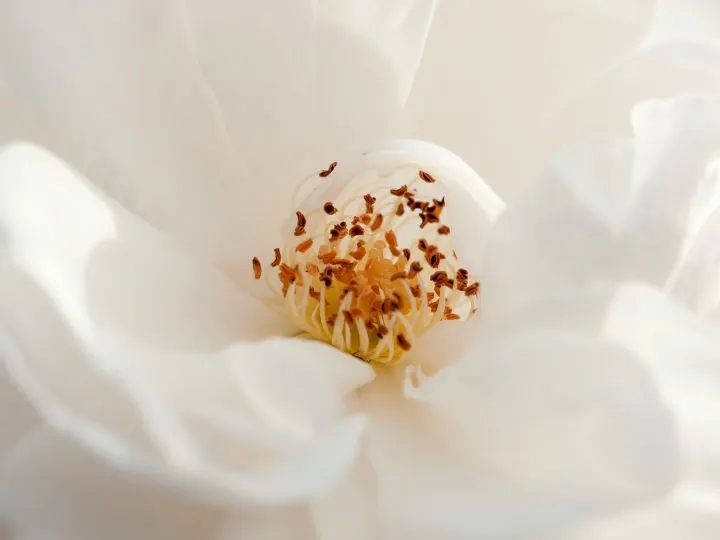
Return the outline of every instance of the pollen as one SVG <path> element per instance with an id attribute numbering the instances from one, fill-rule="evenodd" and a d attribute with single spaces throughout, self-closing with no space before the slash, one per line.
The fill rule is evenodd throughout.
<path id="1" fill-rule="evenodd" d="M 263 277 L 284 311 L 288 313 L 305 333 L 367 362 L 377 365 L 395 365 L 405 360 L 413 351 L 422 335 L 440 323 L 456 324 L 471 317 L 477 310 L 480 285 L 460 263 L 452 245 L 451 229 L 444 221 L 450 202 L 438 197 L 435 177 L 426 171 L 415 169 L 412 174 L 393 185 L 378 181 L 371 189 L 354 189 L 351 184 L 332 201 L 321 202 L 317 208 L 304 208 L 296 211 L 294 227 L 285 233 L 285 246 L 275 249 L 270 265 L 273 271 L 262 273 L 260 261 L 254 257 L 252 267 L 256 279 Z M 338 164 L 334 162 L 318 174 L 319 178 L 327 178 Z"/>

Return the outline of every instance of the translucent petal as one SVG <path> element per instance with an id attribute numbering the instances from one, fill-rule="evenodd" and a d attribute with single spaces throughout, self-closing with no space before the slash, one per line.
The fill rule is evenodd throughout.
<path id="1" fill-rule="evenodd" d="M 491 538 L 548 532 L 662 493 L 676 476 L 671 424 L 648 377 L 629 352 L 599 340 L 559 332 L 514 334 L 480 346 L 464 360 L 425 380 L 418 389 L 410 389 L 410 401 L 399 395 L 396 383 L 381 380 L 360 392 L 371 419 L 369 430 L 369 455 L 377 471 L 381 516 L 389 527 L 430 537 L 442 535 L 457 538 Z"/>
<path id="2" fill-rule="evenodd" d="M 486 298 L 487 302 L 513 304 L 513 296 L 519 300 L 550 293 L 567 285 L 637 278 L 664 285 L 682 259 L 696 227 L 698 215 L 706 216 L 709 210 L 706 195 L 717 187 L 717 175 L 708 175 L 720 138 L 720 108 L 715 100 L 679 98 L 674 100 L 648 102 L 638 107 L 633 115 L 636 136 L 633 142 L 622 139 L 611 139 L 586 146 L 560 160 L 521 204 L 514 206 L 498 223 L 486 256 L 485 290 L 496 300 Z"/>
<path id="3" fill-rule="evenodd" d="M 161 347 L 203 350 L 218 350 L 239 339 L 254 339 L 283 332 L 282 321 L 259 302 L 247 296 L 220 272 L 196 259 L 145 223 L 100 194 L 83 178 L 58 159 L 31 144 L 16 144 L 5 148 L 0 155 L 0 224 L 8 256 L 44 288 L 47 294 L 62 307 L 64 314 L 83 338 L 91 340 L 96 332 L 105 332 Z M 251 273 L 249 263 L 245 272 Z"/>
<path id="4" fill-rule="evenodd" d="M 180 3 L 165 0 L 151 3 L 135 0 L 125 0 L 106 5 L 81 0 L 68 10 L 46 0 L 10 1 L 0 5 L 0 66 L 12 91 L 40 127 L 39 138 L 86 173 L 98 187 L 156 226 L 175 234 L 201 253 L 214 255 L 237 249 L 235 232 L 245 230 L 239 209 L 243 201 L 231 187 L 236 178 L 249 179 L 229 141 L 214 99 L 200 73 L 188 30 L 188 22 Z"/>
<path id="5" fill-rule="evenodd" d="M 16 539 L 53 538 L 59 540 L 94 540 L 101 537 L 110 540 L 125 540 L 129 538 L 151 538 L 155 540 L 188 540 L 201 537 L 210 538 L 218 528 L 222 515 L 220 511 L 194 503 L 186 498 L 168 492 L 155 486 L 138 476 L 125 475 L 109 467 L 68 439 L 47 428 L 27 437 L 0 469 L 0 516 Z"/>

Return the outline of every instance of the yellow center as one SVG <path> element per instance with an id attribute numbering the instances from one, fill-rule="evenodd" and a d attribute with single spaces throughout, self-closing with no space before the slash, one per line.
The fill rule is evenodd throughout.
<path id="1" fill-rule="evenodd" d="M 465 320 L 475 312 L 480 286 L 459 263 L 450 243 L 452 230 L 442 220 L 446 204 L 445 198 L 422 198 L 418 188 L 435 183 L 435 178 L 420 169 L 411 181 L 397 186 L 377 185 L 368 193 L 351 193 L 340 201 L 327 201 L 307 214 L 297 211 L 295 228 L 283 249 L 276 248 L 271 267 L 277 270 L 277 286 L 269 280 L 268 285 L 281 296 L 288 311 L 301 328 L 311 336 L 367 361 L 386 365 L 399 362 L 416 343 L 419 336 L 443 320 Z M 253 261 L 255 277 L 261 279 L 262 265 L 256 257 Z M 319 174 L 323 178 L 329 176 L 335 168 L 336 162 Z"/>

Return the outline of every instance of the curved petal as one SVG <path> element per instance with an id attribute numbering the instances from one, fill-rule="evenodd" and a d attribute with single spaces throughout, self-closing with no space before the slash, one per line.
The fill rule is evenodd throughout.
<path id="1" fill-rule="evenodd" d="M 15 538 L 54 538 L 58 540 L 94 540 L 101 537 L 110 540 L 125 540 L 129 538 L 151 538 L 155 540 L 188 540 L 202 537 L 210 539 L 219 526 L 222 515 L 221 511 L 199 505 L 147 483 L 142 478 L 125 475 L 108 467 L 70 440 L 47 428 L 27 436 L 0 468 L 0 516 Z"/>
<path id="2" fill-rule="evenodd" d="M 644 46 L 651 47 L 664 42 L 694 42 L 720 49 L 720 9 L 717 3 L 710 0 L 694 0 L 690 1 L 676 0 L 657 0 L 653 15 L 653 19 L 644 41 Z"/>
<path id="3" fill-rule="evenodd" d="M 598 523 L 589 524 L 565 535 L 547 540 L 630 540 L 650 538 L 654 540 L 676 540 L 680 539 L 707 540 L 714 540 L 720 527 L 720 498 L 717 493 L 711 495 L 708 501 L 698 501 L 697 497 L 685 493 L 681 490 L 666 501 L 643 509 L 609 518 Z"/>
<path id="4" fill-rule="evenodd" d="M 706 216 L 709 210 L 705 195 L 717 187 L 717 176 L 707 174 L 720 142 L 720 102 L 697 98 L 679 98 L 673 100 L 648 102 L 636 108 L 632 116 L 636 134 L 634 141 L 612 139 L 585 147 L 563 158 L 524 201 L 507 212 L 499 222 L 484 260 L 487 264 L 484 285 L 493 307 L 547 294 L 567 285 L 637 278 L 663 285 L 681 260 L 699 215 Z"/>
<path id="5" fill-rule="evenodd" d="M 0 154 L 0 222 L 6 254 L 22 269 L 35 279 L 62 308 L 74 328 L 90 341 L 96 332 L 106 332 L 161 347 L 218 350 L 239 339 L 255 339 L 285 331 L 281 320 L 260 303 L 242 292 L 220 272 L 201 263 L 146 224 L 94 190 L 85 180 L 58 159 L 31 144 L 17 144 L 6 147 Z"/>
<path id="6" fill-rule="evenodd" d="M 604 74 L 611 65 L 628 56 L 642 37 L 652 15 L 653 2 L 548 0 L 507 0 L 499 4 L 470 0 L 439 2 L 424 55 L 408 105 L 407 115 L 413 124 L 410 136 L 434 141 L 462 155 L 472 167 L 483 175 L 504 200 L 512 200 L 531 185 L 538 170 L 569 143 L 597 131 L 591 119 L 600 121 L 618 105 L 617 91 L 607 92 L 586 111 L 585 103 L 563 118 L 563 126 L 557 126 L 557 111 L 564 107 L 578 88 L 584 98 L 599 74 Z M 625 115 L 630 105 L 621 103 Z"/>
<path id="7" fill-rule="evenodd" d="M 249 178 L 229 142 L 213 99 L 198 70 L 181 2 L 129 0 L 100 5 L 90 0 L 75 2 L 70 10 L 46 0 L 12 1 L 0 5 L 0 64 L 12 89 L 32 115 L 55 136 L 46 137 L 40 132 L 41 141 L 64 155 L 91 177 L 97 186 L 154 225 L 173 233 L 202 254 L 216 255 L 238 249 L 236 233 L 247 229 L 239 210 L 245 202 L 231 186 L 236 177 Z"/>
<path id="8" fill-rule="evenodd" d="M 361 417 L 344 417 L 343 395 L 373 377 L 369 367 L 347 362 L 345 355 L 316 343 L 301 342 L 242 344 L 225 351 L 227 343 L 263 334 L 261 328 L 227 316 L 251 308 L 229 283 L 217 272 L 201 268 L 179 249 L 165 245 L 155 231 L 105 201 L 55 159 L 27 145 L 17 145 L 0 154 L 0 217 L 4 247 L 0 301 L 3 359 L 14 382 L 47 421 L 119 467 L 188 490 L 198 497 L 272 501 L 287 501 L 330 488 L 354 460 L 364 424 Z M 114 259 L 116 264 L 103 266 L 107 287 L 92 289 L 95 266 L 87 262 L 104 243 L 120 237 L 126 242 L 128 258 L 138 246 L 144 257 L 129 265 L 124 257 Z M 299 436 L 267 414 L 269 405 L 310 428 Z M 296 392 L 288 393 L 287 373 L 289 367 L 315 402 Z M 141 328 L 152 332 L 133 331 L 132 314 L 142 320 L 146 313 L 138 313 L 133 304 L 154 302 L 143 309 L 152 315 Z M 154 273 L 154 265 L 177 265 L 168 275 Z M 111 271 L 126 268 L 132 271 L 115 275 Z M 112 296 L 118 291 L 127 297 Z"/>
<path id="9" fill-rule="evenodd" d="M 517 335 L 476 349 L 472 356 L 424 381 L 419 389 L 411 390 L 409 401 L 396 388 L 379 381 L 361 392 L 370 417 L 368 440 L 370 456 L 378 474 L 379 507 L 389 527 L 422 537 L 493 538 L 548 533 L 594 515 L 605 513 L 662 493 L 675 478 L 671 427 L 649 380 L 627 352 L 597 340 L 558 334 Z"/>

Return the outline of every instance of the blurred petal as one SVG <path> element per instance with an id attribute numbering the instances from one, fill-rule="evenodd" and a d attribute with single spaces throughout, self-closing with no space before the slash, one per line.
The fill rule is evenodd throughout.
<path id="1" fill-rule="evenodd" d="M 607 66 L 627 56 L 641 39 L 652 14 L 652 2 L 551 0 L 506 0 L 499 4 L 490 0 L 445 0 L 438 3 L 426 48 L 406 113 L 413 126 L 409 136 L 436 142 L 463 156 L 472 168 L 480 172 L 504 200 L 513 199 L 531 185 L 537 171 L 562 148 L 580 136 L 585 137 L 596 131 L 590 121 L 584 121 L 570 134 L 575 117 L 601 119 L 617 105 L 616 94 L 606 92 L 589 112 L 580 107 L 558 128 L 555 112 L 568 103 L 568 95 L 581 86 L 585 96 L 587 83 L 606 71 Z M 630 106 L 622 103 L 624 115 Z"/>
<path id="2" fill-rule="evenodd" d="M 716 493 L 709 506 L 706 501 L 698 501 L 695 497 L 680 490 L 666 501 L 640 510 L 611 517 L 598 523 L 589 524 L 565 535 L 543 540 L 634 540 L 639 539 L 670 540 L 690 539 L 695 540 L 715 540 L 720 529 L 720 496 Z"/>
<path id="3" fill-rule="evenodd" d="M 487 265 L 484 286 L 493 309 L 501 309 L 500 303 L 512 304 L 539 295 L 548 295 L 564 286 L 625 279 L 641 279 L 663 286 L 683 256 L 696 212 L 708 215 L 707 200 L 696 203 L 700 195 L 717 188 L 717 175 L 708 176 L 707 171 L 720 144 L 720 101 L 688 98 L 667 101 L 649 102 L 637 107 L 633 114 L 636 136 L 634 142 L 612 139 L 583 148 L 563 158 L 524 201 L 507 212 L 499 222 L 485 258 Z"/>
<path id="4" fill-rule="evenodd" d="M 37 121 L 65 138 L 54 148 L 86 173 L 101 189 L 156 226 L 174 234 L 205 255 L 237 249 L 235 232 L 245 230 L 239 208 L 243 203 L 231 186 L 237 176 L 248 179 L 229 142 L 217 107 L 198 69 L 181 4 L 170 0 L 148 3 L 141 0 L 127 0 L 100 5 L 90 0 L 77 1 L 70 10 L 46 0 L 11 0 L 0 5 L 0 64 L 12 89 Z M 51 137 L 44 144 L 53 144 L 59 139 Z"/>
<path id="5" fill-rule="evenodd" d="M 250 508 L 244 511 L 238 511 L 227 517 L 218 534 L 211 540 L 317 540 L 310 514 L 305 507 L 280 508 L 272 507 L 270 508 Z"/>
<path id="6" fill-rule="evenodd" d="M 433 10 L 434 0 L 335 1 L 277 0 L 248 4 L 222 0 L 189 0 L 187 12 L 200 67 L 217 100 L 235 149 L 251 169 L 251 176 L 237 178 L 236 187 L 241 196 L 238 208 L 251 227 L 239 232 L 237 256 L 268 248 L 267 238 L 277 241 L 277 229 L 283 220 L 294 213 L 289 198 L 293 186 L 308 174 L 321 169 L 344 153 L 357 150 L 379 138 L 401 134 L 402 102 L 409 89 L 422 53 Z M 247 264 L 231 258 L 225 264 Z M 258 236 L 256 224 L 261 224 L 263 234 Z"/>
<path id="7" fill-rule="evenodd" d="M 0 342 L 0 399 L 0 463 L 23 437 L 40 425 L 41 419 L 33 408 L 28 399 L 13 383 L 5 366 L 5 360 L 9 353 L 7 350 L 9 343 Z"/>
<path id="8" fill-rule="evenodd" d="M 349 376 L 323 372 L 306 374 L 296 368 L 294 375 L 305 382 L 306 395 L 291 394 L 276 402 L 264 402 L 260 387 L 247 394 L 248 382 L 238 378 L 249 372 L 244 364 L 278 366 L 276 381 L 265 379 L 263 389 L 272 398 L 282 395 L 272 384 L 286 386 L 282 369 L 286 362 L 278 354 L 278 343 L 239 346 L 219 355 L 171 354 L 145 350 L 129 343 L 95 342 L 91 352 L 84 349 L 54 313 L 52 304 L 28 280 L 6 279 L 12 275 L 5 272 L 2 311 L 4 358 L 14 382 L 48 422 L 120 469 L 142 474 L 160 483 L 188 491 L 195 498 L 217 501 L 289 502 L 330 489 L 354 461 L 364 425 L 361 417 L 345 417 L 341 404 L 342 393 L 351 387 Z M 292 341 L 283 349 L 299 358 L 311 357 L 321 344 Z M 292 417 L 310 428 L 300 433 L 276 419 Z M 9 291 L 17 291 L 23 301 L 24 311 L 9 302 Z M 362 384 L 368 376 L 360 372 L 356 384 Z M 334 351 L 340 363 L 348 359 L 338 351 Z M 43 328 L 43 340 L 37 340 L 37 327 Z M 306 361 L 309 370 L 318 370 L 317 365 Z M 335 405 L 335 409 L 323 410 L 319 406 Z"/>
<path id="9" fill-rule="evenodd" d="M 144 538 L 156 540 L 187 540 L 212 537 L 219 526 L 222 515 L 220 511 L 199 505 L 149 484 L 141 477 L 125 475 L 108 467 L 68 439 L 46 428 L 28 436 L 16 449 L 12 456 L 0 466 L 0 515 L 17 540 L 52 538 L 58 540 L 126 540 L 130 538 Z"/>
<path id="10" fill-rule="evenodd" d="M 657 0 L 651 25 L 645 38 L 645 46 L 653 46 L 663 42 L 683 41 L 701 43 L 705 45 L 720 48 L 720 6 L 714 0 Z"/>
<path id="11" fill-rule="evenodd" d="M 659 495 L 671 485 L 676 475 L 676 455 L 671 422 L 653 387 L 651 379 L 628 351 L 596 338 L 557 332 L 520 333 L 516 332 L 484 343 L 461 361 L 424 380 L 418 389 L 411 389 L 409 401 L 397 395 L 398 388 L 380 380 L 361 392 L 370 415 L 369 452 L 378 474 L 379 503 L 384 518 L 402 530 L 432 535 L 444 531 L 458 538 L 488 538 L 543 533 Z"/>
<path id="12" fill-rule="evenodd" d="M 377 0 L 369 2 L 365 0 L 320 0 L 315 7 L 318 20 L 345 28 L 363 38 L 378 50 L 393 68 L 398 86 L 398 103 L 404 105 L 415 77 L 415 73 L 422 58 L 425 43 L 435 7 L 436 0 Z"/>
<path id="13" fill-rule="evenodd" d="M 222 351 L 230 343 L 262 333 L 262 310 L 237 318 L 252 305 L 219 273 L 198 264 L 143 223 L 104 200 L 59 161 L 34 147 L 16 144 L 0 155 L 0 220 L 8 258 L 2 267 L 0 311 L 4 360 L 14 380 L 46 420 L 120 466 L 162 478 L 166 482 L 192 486 L 193 491 L 267 500 L 288 500 L 326 489 L 352 464 L 363 426 L 361 417 L 343 419 L 343 395 L 372 378 L 372 369 L 320 344 L 295 341 L 241 346 Z M 301 436 L 278 424 L 266 410 L 271 409 L 312 428 Z M 124 242 L 122 256 L 103 266 L 94 260 L 108 242 Z M 289 370 L 317 402 L 299 394 L 287 379 Z M 37 340 L 37 328 L 42 328 L 42 340 Z M 167 272 L 153 272 L 156 265 Z M 137 302 L 146 303 L 138 312 Z"/>
<path id="14" fill-rule="evenodd" d="M 279 333 L 283 330 L 282 321 L 259 302 L 243 293 L 221 273 L 193 258 L 145 223 L 102 196 L 64 163 L 41 149 L 27 144 L 7 146 L 0 154 L 0 225 L 9 256 L 42 286 L 50 297 L 61 306 L 65 317 L 83 338 L 92 340 L 95 332 L 107 333 L 162 347 L 203 350 L 217 350 L 239 339 L 251 339 Z"/>

